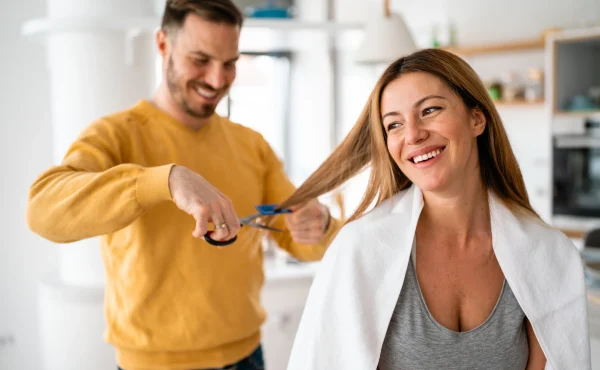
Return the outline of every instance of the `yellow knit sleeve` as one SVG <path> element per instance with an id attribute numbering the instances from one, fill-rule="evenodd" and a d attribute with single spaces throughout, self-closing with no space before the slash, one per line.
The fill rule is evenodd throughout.
<path id="1" fill-rule="evenodd" d="M 127 133 L 120 125 L 101 120 L 89 126 L 70 147 L 61 165 L 55 166 L 42 173 L 32 185 L 29 191 L 26 216 L 29 228 L 34 232 L 52 241 L 65 243 L 110 233 L 121 229 L 137 219 L 146 209 L 160 202 L 171 200 L 168 179 L 172 164 L 149 168 L 122 162 L 122 150 Z"/>

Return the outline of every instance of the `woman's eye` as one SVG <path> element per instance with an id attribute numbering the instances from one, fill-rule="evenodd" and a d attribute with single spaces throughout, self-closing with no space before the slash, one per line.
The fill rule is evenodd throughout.
<path id="1" fill-rule="evenodd" d="M 396 128 L 400 127 L 400 123 L 396 122 L 394 122 L 387 125 L 387 131 L 389 131 Z"/>
<path id="2" fill-rule="evenodd" d="M 208 61 L 207 59 L 195 59 L 194 62 L 195 64 L 200 65 L 205 65 L 209 62 Z"/>
<path id="3" fill-rule="evenodd" d="M 425 108 L 422 112 L 422 115 L 425 116 L 434 112 L 442 108 L 438 107 L 427 107 L 429 108 Z"/>

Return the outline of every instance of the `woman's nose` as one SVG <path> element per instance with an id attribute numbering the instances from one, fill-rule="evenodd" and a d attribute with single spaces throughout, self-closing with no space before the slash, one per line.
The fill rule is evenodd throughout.
<path id="1" fill-rule="evenodd" d="M 411 121 L 406 123 L 405 130 L 405 140 L 408 145 L 414 145 L 418 144 L 427 138 L 427 131 L 423 129 L 423 127 L 419 123 L 415 121 Z"/>

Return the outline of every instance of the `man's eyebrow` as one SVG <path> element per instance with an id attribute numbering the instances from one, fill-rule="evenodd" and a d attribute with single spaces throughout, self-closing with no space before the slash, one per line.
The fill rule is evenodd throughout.
<path id="1" fill-rule="evenodd" d="M 202 51 L 192 51 L 190 54 L 201 57 L 211 59 L 217 59 L 217 58 L 209 54 Z M 241 57 L 238 55 L 224 62 L 227 63 L 234 62 L 238 60 Z"/>

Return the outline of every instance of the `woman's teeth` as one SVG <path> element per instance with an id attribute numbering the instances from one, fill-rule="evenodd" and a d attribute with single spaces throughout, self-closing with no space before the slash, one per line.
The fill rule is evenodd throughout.
<path id="1" fill-rule="evenodd" d="M 422 155 L 413 157 L 413 162 L 416 163 L 417 163 L 428 160 L 429 159 L 435 157 L 441 153 L 443 149 L 438 149 Z"/>

